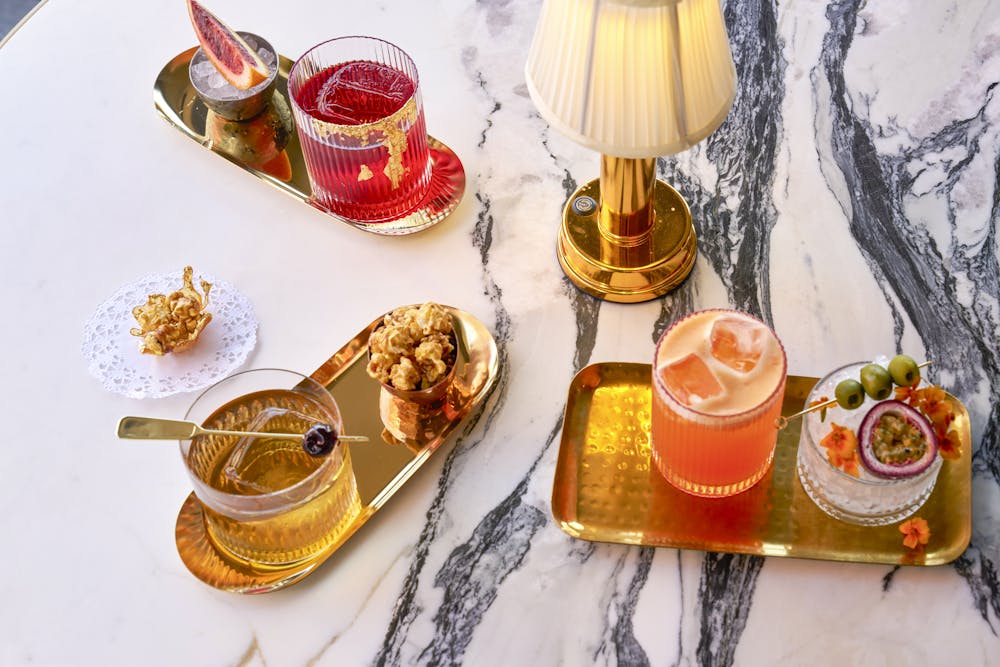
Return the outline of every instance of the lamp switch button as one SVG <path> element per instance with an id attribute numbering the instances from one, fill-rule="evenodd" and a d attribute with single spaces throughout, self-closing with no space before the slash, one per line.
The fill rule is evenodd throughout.
<path id="1" fill-rule="evenodd" d="M 597 209 L 597 202 L 592 197 L 586 196 L 580 196 L 573 200 L 571 206 L 574 213 L 584 216 L 594 213 Z"/>

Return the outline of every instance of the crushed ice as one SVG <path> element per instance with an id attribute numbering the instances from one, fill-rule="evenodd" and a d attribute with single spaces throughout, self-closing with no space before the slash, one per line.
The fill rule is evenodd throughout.
<path id="1" fill-rule="evenodd" d="M 198 88 L 215 99 L 222 101 L 231 101 L 248 97 L 258 92 L 267 86 L 269 79 L 247 90 L 241 90 L 236 88 L 229 83 L 207 57 L 203 50 L 199 50 L 193 58 L 190 66 L 192 79 Z M 257 53 L 272 72 L 276 69 L 277 58 L 276 53 L 250 35 L 242 35 L 244 39 Z"/>

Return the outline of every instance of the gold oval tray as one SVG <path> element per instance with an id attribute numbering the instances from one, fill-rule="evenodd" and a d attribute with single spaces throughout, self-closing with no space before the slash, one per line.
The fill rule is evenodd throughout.
<path id="1" fill-rule="evenodd" d="M 351 434 L 369 436 L 369 443 L 353 446 L 350 450 L 362 507 L 358 516 L 339 541 L 310 559 L 290 567 L 265 567 L 255 566 L 218 549 L 207 534 L 200 504 L 192 492 L 183 504 L 176 523 L 175 536 L 179 554 L 191 573 L 214 588 L 241 593 L 262 593 L 282 588 L 302 579 L 328 558 L 368 520 L 427 460 L 485 399 L 497 378 L 499 358 L 495 342 L 489 330 L 475 316 L 449 307 L 455 327 L 458 351 L 455 375 L 442 408 L 429 411 L 390 396 L 366 372 L 368 336 L 383 319 L 378 318 L 360 332 L 314 372 L 310 376 L 328 388 L 334 396 Z"/>
<path id="2" fill-rule="evenodd" d="M 432 166 L 431 183 L 424 198 L 415 209 L 398 218 L 374 223 L 343 218 L 315 203 L 300 144 L 288 104 L 287 80 L 293 61 L 280 55 L 273 101 L 269 110 L 255 119 L 239 122 L 232 121 L 208 124 L 209 110 L 197 95 L 189 79 L 189 64 L 198 47 L 192 47 L 173 58 L 160 72 L 154 84 L 154 105 L 161 117 L 191 139 L 249 172 L 266 183 L 321 211 L 336 220 L 361 230 L 382 235 L 404 235 L 418 232 L 440 223 L 456 208 L 463 196 L 466 182 L 464 168 L 458 157 L 448 146 L 428 135 L 428 144 Z M 275 135 L 281 135 L 280 143 L 288 142 L 280 152 L 275 147 Z M 210 136 L 210 127 L 222 127 L 220 136 Z"/>
<path id="3" fill-rule="evenodd" d="M 932 495 L 917 514 L 927 520 L 933 533 L 924 551 L 912 551 L 903 546 L 898 524 L 879 527 L 856 526 L 833 519 L 814 505 L 799 483 L 796 465 L 801 420 L 794 420 L 780 433 L 772 468 L 762 480 L 748 491 L 724 499 L 705 499 L 683 493 L 666 482 L 650 464 L 649 416 L 651 408 L 651 365 L 628 363 L 599 363 L 581 370 L 570 385 L 552 497 L 553 515 L 563 531 L 576 538 L 597 541 L 734 553 L 887 564 L 940 565 L 956 559 L 969 544 L 971 533 L 971 440 L 969 416 L 964 406 L 952 396 L 963 453 L 959 460 L 945 462 Z M 783 407 L 785 416 L 799 411 L 817 378 L 788 376 Z"/>

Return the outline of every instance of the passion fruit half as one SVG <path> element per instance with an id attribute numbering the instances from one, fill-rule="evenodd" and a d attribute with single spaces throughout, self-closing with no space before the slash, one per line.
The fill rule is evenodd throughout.
<path id="1" fill-rule="evenodd" d="M 876 476 L 888 479 L 896 479 L 912 477 L 921 473 L 931 465 L 938 453 L 938 443 L 933 428 L 927 419 L 915 409 L 900 401 L 888 400 L 875 404 L 864 417 L 858 429 L 860 458 L 863 466 Z"/>

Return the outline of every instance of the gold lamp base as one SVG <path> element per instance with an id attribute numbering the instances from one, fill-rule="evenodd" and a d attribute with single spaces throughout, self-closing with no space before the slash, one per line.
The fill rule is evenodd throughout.
<path id="1" fill-rule="evenodd" d="M 595 179 L 577 190 L 566 206 L 559 235 L 557 253 L 560 265 L 567 276 L 577 287 L 591 295 L 604 300 L 622 303 L 637 303 L 660 297 L 679 286 L 692 270 L 697 252 L 696 238 L 689 208 L 679 193 L 668 184 L 655 179 L 652 195 L 653 220 L 649 230 L 638 236 L 617 236 L 600 226 L 601 179 Z"/>

